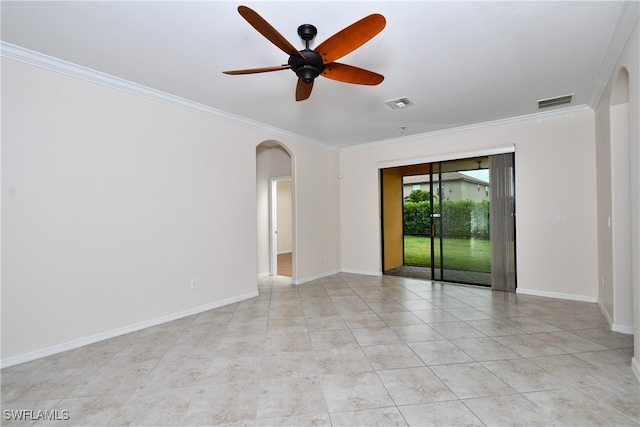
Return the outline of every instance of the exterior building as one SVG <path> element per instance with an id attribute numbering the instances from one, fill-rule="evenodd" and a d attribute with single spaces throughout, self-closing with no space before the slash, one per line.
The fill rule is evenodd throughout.
<path id="1" fill-rule="evenodd" d="M 458 172 L 447 172 L 442 174 L 442 188 L 443 192 L 442 196 L 444 200 L 458 201 L 461 200 L 471 200 L 475 202 L 489 201 L 489 182 Z M 430 191 L 430 174 L 412 175 L 403 177 L 403 197 L 407 197 L 412 191 L 417 190 Z M 434 188 L 436 185 L 438 176 L 434 174 Z"/>

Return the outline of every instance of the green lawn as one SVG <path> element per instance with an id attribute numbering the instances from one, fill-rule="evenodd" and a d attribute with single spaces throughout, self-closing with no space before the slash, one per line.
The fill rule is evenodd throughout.
<path id="1" fill-rule="evenodd" d="M 444 268 L 490 272 L 491 268 L 490 260 L 491 256 L 490 241 L 471 238 L 469 239 L 458 239 L 447 238 L 443 239 Z M 430 240 L 428 237 L 416 236 L 404 236 L 404 246 L 405 264 L 422 265 L 430 265 Z M 435 240 L 436 250 L 436 266 L 440 266 L 440 259 L 439 248 L 440 242 L 437 237 Z"/>

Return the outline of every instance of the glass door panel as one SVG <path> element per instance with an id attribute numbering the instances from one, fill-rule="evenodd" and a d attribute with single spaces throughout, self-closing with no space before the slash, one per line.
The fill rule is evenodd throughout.
<path id="1" fill-rule="evenodd" d="M 465 159 L 441 163 L 440 184 L 440 196 L 441 226 L 440 237 L 442 261 L 441 280 L 491 286 L 491 247 L 489 235 L 489 199 L 490 187 L 487 156 L 482 158 Z"/>
<path id="2" fill-rule="evenodd" d="M 489 173 L 489 156 L 485 156 L 392 168 L 402 179 L 402 253 L 397 268 L 385 269 L 385 273 L 428 279 L 491 286 L 492 246 L 490 236 L 490 198 L 492 194 Z M 384 248 L 388 247 L 385 236 Z"/>
<path id="3" fill-rule="evenodd" d="M 430 217 L 431 227 L 430 242 L 431 276 L 433 280 L 443 280 L 442 261 L 443 263 L 442 251 L 443 247 L 441 238 L 442 232 L 442 205 L 441 201 L 442 197 L 441 163 L 433 163 L 430 175 L 430 192 L 431 196 Z"/>

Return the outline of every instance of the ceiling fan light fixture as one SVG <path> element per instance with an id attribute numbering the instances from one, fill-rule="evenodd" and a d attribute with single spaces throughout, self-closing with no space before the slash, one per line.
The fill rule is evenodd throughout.
<path id="1" fill-rule="evenodd" d="M 295 71 L 296 75 L 306 83 L 311 83 L 320 73 L 319 69 L 311 65 L 303 65 Z"/>
<path id="2" fill-rule="evenodd" d="M 395 109 L 400 109 L 408 107 L 414 105 L 407 97 L 403 97 L 401 98 L 389 100 L 385 102 L 390 108 Z"/>

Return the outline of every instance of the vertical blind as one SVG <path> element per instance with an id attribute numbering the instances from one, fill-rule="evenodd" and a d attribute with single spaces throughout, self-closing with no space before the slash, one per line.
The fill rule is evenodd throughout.
<path id="1" fill-rule="evenodd" d="M 514 157 L 513 153 L 507 153 L 489 156 L 489 165 L 491 192 L 490 197 L 490 230 L 491 252 L 491 277 L 492 289 L 513 292 L 516 288 L 515 230 L 515 194 Z"/>

